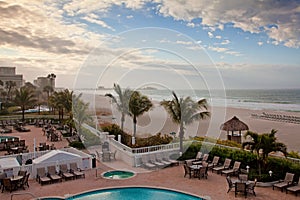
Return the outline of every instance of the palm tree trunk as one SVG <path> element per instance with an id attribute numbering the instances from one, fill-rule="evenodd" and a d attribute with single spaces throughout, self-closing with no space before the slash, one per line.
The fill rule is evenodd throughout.
<path id="1" fill-rule="evenodd" d="M 22 120 L 24 123 L 25 115 L 25 107 L 22 106 Z"/>
<path id="2" fill-rule="evenodd" d="M 125 119 L 125 115 L 126 114 L 122 113 L 121 118 L 121 129 L 123 132 L 124 123 Z"/>
<path id="3" fill-rule="evenodd" d="M 136 128 L 137 120 L 135 115 L 133 118 L 133 132 L 132 145 L 136 144 L 135 143 L 136 132 Z"/>
<path id="4" fill-rule="evenodd" d="M 183 142 L 184 130 L 184 126 L 182 122 L 180 125 L 179 137 L 180 141 L 180 154 L 184 153 L 183 152 Z"/>

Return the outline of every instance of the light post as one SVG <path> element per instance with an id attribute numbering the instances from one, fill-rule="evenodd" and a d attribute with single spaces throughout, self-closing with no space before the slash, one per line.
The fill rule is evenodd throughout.
<path id="1" fill-rule="evenodd" d="M 270 177 L 271 177 L 273 173 L 270 169 L 269 173 Z"/>
<path id="2" fill-rule="evenodd" d="M 246 169 L 248 174 L 249 172 L 249 168 L 250 168 L 247 164 Z"/>

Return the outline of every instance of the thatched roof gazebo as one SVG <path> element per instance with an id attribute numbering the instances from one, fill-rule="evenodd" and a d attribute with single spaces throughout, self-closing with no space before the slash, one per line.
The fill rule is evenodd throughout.
<path id="1" fill-rule="evenodd" d="M 241 143 L 241 135 L 242 137 L 241 131 L 249 130 L 249 129 L 248 125 L 241 121 L 235 116 L 234 117 L 223 124 L 221 126 L 221 130 L 227 131 L 227 139 L 230 140 L 240 143 Z M 238 131 L 238 134 L 233 133 L 236 131 Z"/>

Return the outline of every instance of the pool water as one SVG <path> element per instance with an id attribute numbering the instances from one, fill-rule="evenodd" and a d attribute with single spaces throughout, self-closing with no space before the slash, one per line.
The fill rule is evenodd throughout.
<path id="1" fill-rule="evenodd" d="M 164 189 L 151 188 L 139 187 L 130 187 L 126 188 L 122 188 L 106 189 L 89 192 L 81 194 L 66 198 L 66 200 L 99 200 L 97 199 L 106 200 L 160 200 L 201 200 L 202 198 L 195 196 L 175 191 Z"/>
<path id="2" fill-rule="evenodd" d="M 112 171 L 104 172 L 102 175 L 102 177 L 109 179 L 125 179 L 133 177 L 135 174 L 134 172 L 128 171 L 119 170 L 116 170 Z"/>
<path id="3" fill-rule="evenodd" d="M 17 138 L 19 137 L 9 136 L 0 136 L 0 142 L 4 141 L 3 142 L 7 140 L 5 139 L 13 138 L 13 141 L 16 137 Z"/>

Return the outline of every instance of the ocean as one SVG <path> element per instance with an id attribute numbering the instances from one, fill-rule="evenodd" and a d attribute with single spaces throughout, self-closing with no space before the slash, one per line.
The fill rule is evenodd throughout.
<path id="1" fill-rule="evenodd" d="M 177 90 L 175 91 L 178 97 L 185 97 L 189 96 L 195 100 L 198 100 L 202 98 L 207 98 L 209 105 L 212 101 L 215 106 L 219 106 L 224 105 L 224 101 L 226 106 L 236 108 L 244 108 L 254 110 L 264 110 L 264 109 L 280 111 L 300 112 L 300 89 L 260 89 L 256 90 L 252 89 L 243 90 L 237 89 L 230 90 L 226 90 L 225 92 L 220 90 L 214 90 L 210 91 L 206 90 Z M 154 101 L 168 100 L 172 100 L 172 91 L 168 90 L 156 89 L 143 89 L 139 91 Z M 109 89 L 105 89 L 101 90 L 100 89 L 96 90 L 81 90 L 84 94 L 89 93 L 93 93 L 99 95 L 104 95 L 107 93 L 111 93 L 115 95 L 114 91 Z"/>

